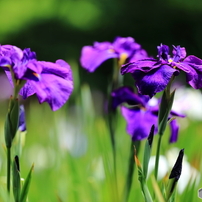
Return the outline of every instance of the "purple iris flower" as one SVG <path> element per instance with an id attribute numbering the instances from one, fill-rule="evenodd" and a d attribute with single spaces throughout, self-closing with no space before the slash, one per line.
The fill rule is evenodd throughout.
<path id="1" fill-rule="evenodd" d="M 185 48 L 181 48 L 180 46 L 173 46 L 172 57 L 169 54 L 169 46 L 160 44 L 162 45 L 157 47 L 158 51 L 158 59 L 147 58 L 138 60 L 138 61 L 126 64 L 122 66 L 121 71 L 122 74 L 128 73 L 132 73 L 132 75 L 136 81 L 136 83 L 139 93 L 150 96 L 151 97 L 157 93 L 165 89 L 170 80 L 173 75 L 176 76 L 180 74 L 180 70 L 185 72 L 187 81 L 193 88 L 198 89 L 202 87 L 202 60 L 192 55 L 186 57 L 186 52 Z"/>
<path id="2" fill-rule="evenodd" d="M 9 80 L 13 86 L 12 72 L 14 75 L 14 81 L 21 83 L 24 79 L 25 83 L 19 93 L 25 99 L 35 93 L 40 103 L 44 102 L 48 102 L 52 110 L 54 111 L 60 108 L 68 99 L 72 92 L 73 88 L 73 83 L 72 72 L 69 65 L 65 61 L 61 60 L 57 60 L 55 63 L 42 61 L 37 61 L 35 52 L 33 52 L 28 48 L 22 50 L 15 46 L 7 45 L 2 45 L 0 48 L 0 66 L 4 69 Z"/>
<path id="3" fill-rule="evenodd" d="M 82 48 L 80 61 L 82 66 L 90 72 L 94 72 L 96 68 L 102 64 L 105 61 L 111 58 L 118 58 L 120 66 L 126 62 L 124 61 L 131 62 L 147 57 L 147 55 L 146 51 L 142 49 L 140 44 L 136 43 L 134 39 L 131 37 L 116 37 L 113 43 L 107 42 L 95 42 L 93 46 L 85 46 Z"/>
<path id="4" fill-rule="evenodd" d="M 132 138 L 133 141 L 141 140 L 148 137 L 151 128 L 154 123 L 155 128 L 154 133 L 156 134 L 158 131 L 158 117 L 159 103 L 157 99 L 155 101 L 155 98 L 149 99 L 149 96 L 145 95 L 138 95 L 134 93 L 132 88 L 124 86 L 112 92 L 112 105 L 115 109 L 118 105 L 125 103 L 129 104 L 127 105 L 129 106 L 121 106 L 121 112 L 127 123 L 127 129 L 126 127 L 127 132 Z M 170 120 L 171 118 L 170 124 L 171 132 L 170 138 L 170 142 L 175 142 L 177 141 L 178 133 L 179 126 L 178 125 L 176 119 L 171 119 L 173 117 L 186 117 L 171 110 L 169 118 Z"/>

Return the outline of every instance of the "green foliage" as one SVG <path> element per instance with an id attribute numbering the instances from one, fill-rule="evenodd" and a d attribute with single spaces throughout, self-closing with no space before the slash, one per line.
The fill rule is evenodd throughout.
<path id="1" fill-rule="evenodd" d="M 25 202 L 27 199 L 28 194 L 31 181 L 31 178 L 34 167 L 34 166 L 33 164 L 26 178 L 23 187 L 22 185 L 22 190 L 20 194 L 19 201 L 21 202 Z"/>
<path id="2" fill-rule="evenodd" d="M 164 131 L 165 131 L 168 120 L 168 117 L 170 113 L 174 99 L 175 92 L 174 90 L 171 94 L 170 92 L 170 88 L 169 90 L 165 89 L 167 90 L 164 90 L 160 106 L 159 114 L 158 119 L 159 124 L 158 125 L 158 131 L 159 135 L 163 135 Z"/>
<path id="3" fill-rule="evenodd" d="M 105 120 L 101 113 L 102 111 L 102 95 L 97 92 L 91 90 L 87 84 L 81 87 L 82 96 L 77 98 L 76 105 L 69 105 L 68 103 L 61 109 L 53 113 L 47 104 L 40 105 L 34 100 L 29 100 L 30 104 L 26 106 L 27 129 L 26 142 L 21 155 L 21 176 L 23 177 L 27 175 L 25 171 L 29 169 L 30 164 L 34 162 L 35 166 L 34 176 L 32 179 L 30 190 L 28 194 L 29 201 L 39 201 L 48 202 L 57 200 L 57 196 L 63 201 L 109 201 L 113 201 L 115 196 L 115 183 L 111 177 L 113 164 L 112 159 L 112 151 L 109 134 Z M 195 157 L 201 152 L 201 147 L 200 138 L 202 128 L 200 122 L 194 122 L 187 120 L 190 124 L 188 128 L 180 130 L 179 141 L 173 145 L 168 145 L 168 139 L 169 129 L 166 130 L 162 144 L 162 153 L 165 154 L 166 150 L 175 147 L 181 148 L 185 146 L 187 158 L 189 162 L 196 161 Z M 125 131 L 126 124 L 123 118 L 118 114 L 116 133 L 117 147 L 117 176 L 119 197 L 121 196 L 124 189 L 128 164 L 128 160 L 131 144 L 131 138 Z M 135 170 L 132 180 L 133 180 L 131 191 L 128 201 L 142 201 L 143 198 L 138 181 L 137 170 Z M 202 185 L 201 183 L 188 191 L 176 194 L 176 202 L 179 202 L 187 198 L 191 201 L 198 201 L 197 191 Z M 0 108 L 2 111 L 0 118 L 1 125 L 3 125 L 6 112 L 6 103 L 0 102 Z M 5 183 L 1 177 L 0 201 L 6 201 L 3 192 Z M 138 159 L 143 159 L 143 147 L 139 148 Z M 2 162 L 6 160 L 4 151 L 1 147 L 0 154 L 3 157 Z M 2 165 L 1 176 L 5 175 L 5 171 L 6 165 Z M 151 192 L 153 185 L 148 180 L 148 187 Z M 194 144 L 190 144 L 190 138 L 191 134 L 194 139 Z M 154 137 L 153 148 L 156 148 L 156 137 Z M 4 142 L 3 136 L 0 142 Z M 152 150 L 151 155 L 156 153 Z M 141 145 L 145 144 L 144 140 Z"/>
<path id="4" fill-rule="evenodd" d="M 19 104 L 17 99 L 15 99 L 11 98 L 10 100 L 8 112 L 6 117 L 5 126 L 4 131 L 5 129 L 5 137 L 6 147 L 9 148 L 11 147 L 12 143 L 13 140 L 17 131 L 18 126 L 19 110 Z"/>

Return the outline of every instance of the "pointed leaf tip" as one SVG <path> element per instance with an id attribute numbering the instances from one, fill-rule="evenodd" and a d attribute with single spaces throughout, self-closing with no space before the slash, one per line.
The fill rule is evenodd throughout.
<path id="1" fill-rule="evenodd" d="M 153 124 L 151 128 L 150 133 L 148 137 L 148 142 L 150 147 L 151 147 L 153 140 L 154 133 L 155 125 Z"/>
<path id="2" fill-rule="evenodd" d="M 16 155 L 13 161 L 13 166 L 12 170 L 13 168 L 12 172 L 13 171 L 12 175 L 13 179 L 12 183 L 13 181 L 13 193 L 15 201 L 18 202 L 19 200 L 21 189 L 21 185 L 20 180 L 21 182 L 20 172 L 20 168 L 18 155 L 17 157 Z"/>
<path id="3" fill-rule="evenodd" d="M 20 172 L 20 170 L 19 159 L 17 155 L 16 155 L 14 159 L 18 172 Z"/>
<path id="4" fill-rule="evenodd" d="M 177 181 L 180 177 L 182 169 L 182 164 L 184 153 L 184 149 L 181 149 L 179 153 L 178 157 L 174 165 L 170 175 L 169 178 L 170 179 L 175 178 L 176 180 Z"/>

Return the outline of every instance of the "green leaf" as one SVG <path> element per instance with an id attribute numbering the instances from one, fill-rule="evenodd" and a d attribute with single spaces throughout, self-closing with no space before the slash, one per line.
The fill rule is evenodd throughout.
<path id="1" fill-rule="evenodd" d="M 150 133 L 147 140 L 145 144 L 144 154 L 143 161 L 143 171 L 145 179 L 145 181 L 147 177 L 148 167 L 149 161 L 151 153 L 151 149 L 153 140 L 154 130 L 155 126 L 153 124 L 150 131 Z"/>
<path id="2" fill-rule="evenodd" d="M 141 187 L 145 200 L 145 202 L 153 202 L 152 198 L 146 183 L 145 178 L 142 167 L 138 158 L 137 159 L 136 150 L 135 152 L 135 162 L 138 168 L 138 180 L 140 181 Z"/>
<path id="3" fill-rule="evenodd" d="M 151 176 L 152 184 L 153 189 L 156 197 L 158 201 L 159 202 L 165 202 L 165 200 L 163 196 L 162 191 L 161 191 L 159 186 L 157 182 L 155 177 L 153 176 Z"/>
<path id="4" fill-rule="evenodd" d="M 8 112 L 6 117 L 5 126 L 5 140 L 7 148 L 10 148 L 12 144 L 12 140 L 14 139 L 18 126 L 19 116 L 19 106 L 18 99 L 15 99 L 11 98 L 10 100 Z"/>
<path id="5" fill-rule="evenodd" d="M 159 126 L 162 121 L 164 116 L 164 115 L 166 112 L 167 107 L 168 103 L 167 100 L 168 102 L 166 90 L 164 90 L 161 100 L 161 101 L 158 114 L 158 124 Z"/>
<path id="6" fill-rule="evenodd" d="M 32 174 L 33 168 L 34 170 L 34 165 L 32 165 L 32 166 L 25 181 L 24 186 L 23 185 L 22 190 L 20 196 L 20 202 L 25 202 L 27 198 L 28 193 L 31 180 Z"/>
<path id="7" fill-rule="evenodd" d="M 21 186 L 21 182 L 20 171 L 19 160 L 18 156 L 15 156 L 13 163 L 13 191 L 15 202 L 20 202 L 20 196 Z"/>

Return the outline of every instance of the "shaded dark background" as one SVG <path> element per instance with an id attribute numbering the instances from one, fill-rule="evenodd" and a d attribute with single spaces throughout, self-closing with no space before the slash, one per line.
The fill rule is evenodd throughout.
<path id="1" fill-rule="evenodd" d="M 90 74 L 79 66 L 79 60 L 81 49 L 84 45 L 92 45 L 94 41 L 112 41 L 117 36 L 122 36 L 124 37 L 131 36 L 147 50 L 150 55 L 156 56 L 156 46 L 162 43 L 169 45 L 180 45 L 186 47 L 187 53 L 202 57 L 202 0 L 167 0 L 163 1 L 159 0 L 136 0 L 132 1 L 128 0 L 54 0 L 24 0 L 18 1 L 11 0 L 7 1 L 0 1 L 0 44 L 10 44 L 15 45 L 21 48 L 29 47 L 37 53 L 38 60 L 53 61 L 60 58 L 65 60 L 72 65 L 73 72 L 79 71 L 79 79 L 81 83 L 89 83 L 92 88 L 97 88 L 106 89 L 106 79 L 111 72 L 111 61 L 106 62 L 102 68 L 98 68 L 94 74 Z"/>

